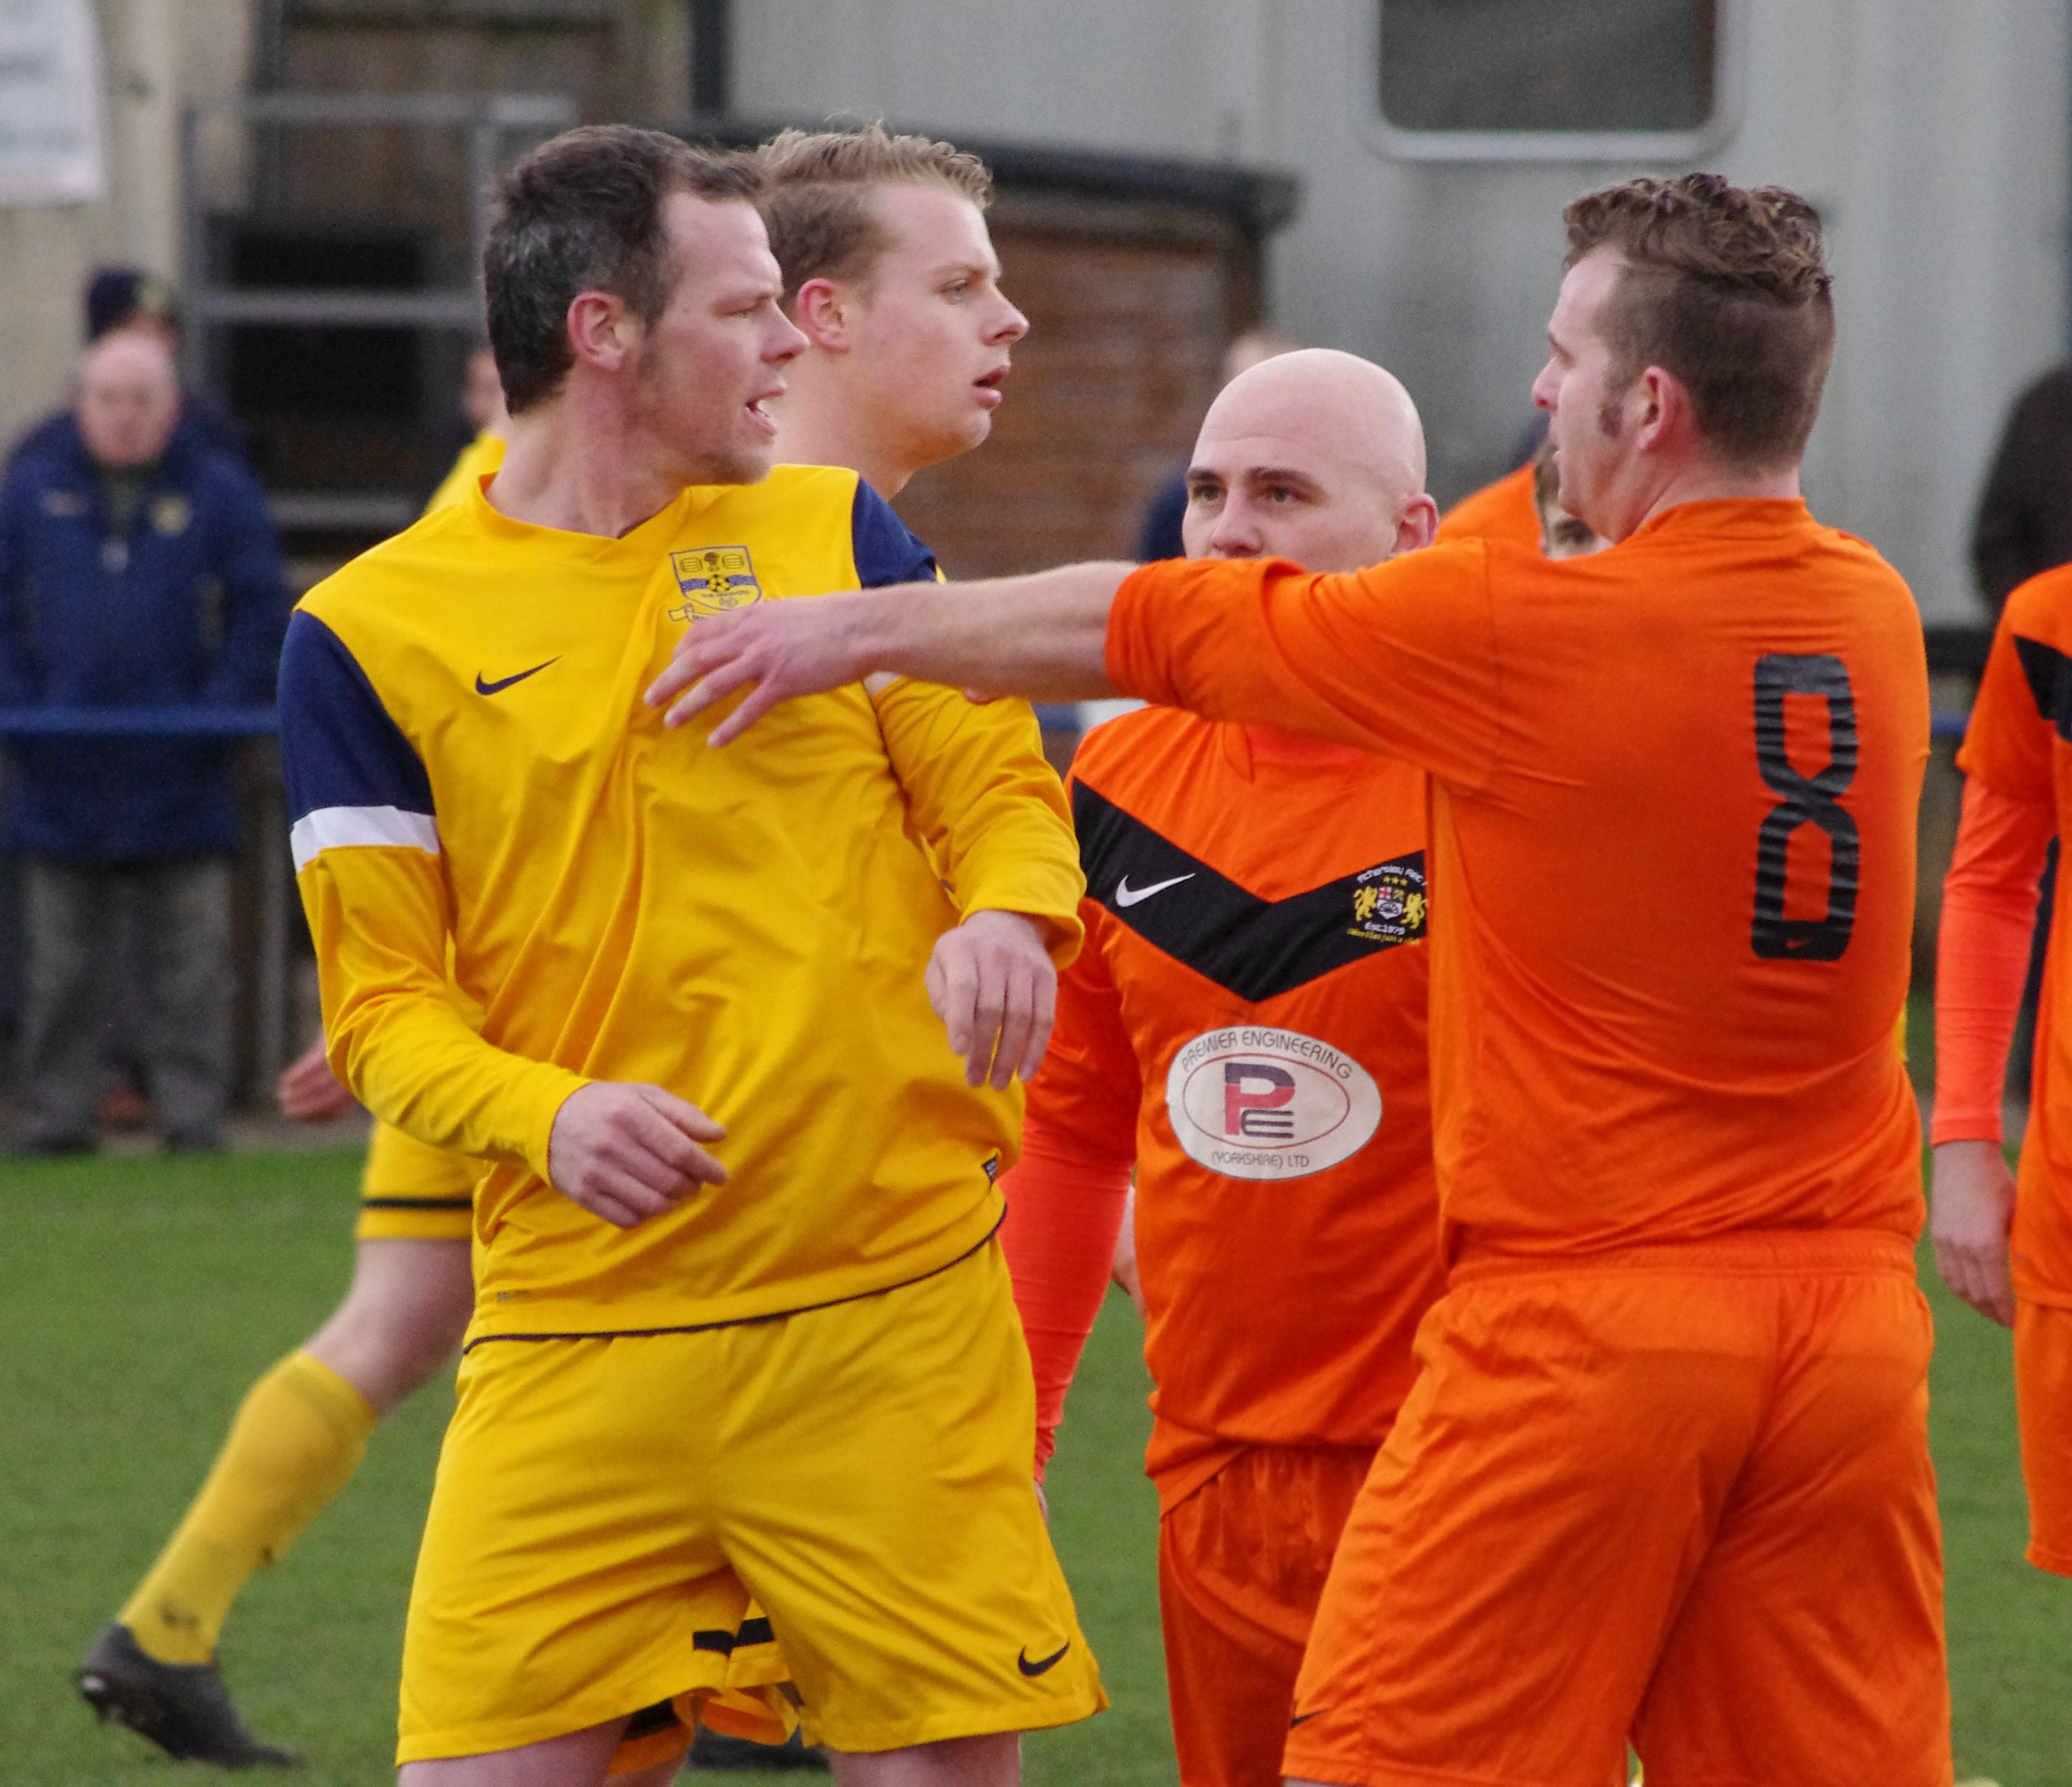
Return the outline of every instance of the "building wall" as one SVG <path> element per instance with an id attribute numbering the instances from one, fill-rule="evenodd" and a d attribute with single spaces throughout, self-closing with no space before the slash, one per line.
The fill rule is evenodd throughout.
<path id="1" fill-rule="evenodd" d="M 244 82 L 251 39 L 250 0 L 98 0 L 106 90 L 109 195 L 98 203 L 0 208 L 0 442 L 12 440 L 29 422 L 64 402 L 80 341 L 82 290 L 94 265 L 116 263 L 138 265 L 171 280 L 178 272 L 177 119 L 183 93 L 233 91 Z"/>
<path id="2" fill-rule="evenodd" d="M 849 111 L 1000 140 L 1254 162 L 1300 173 L 1306 187 L 1301 215 L 1272 248 L 1270 304 L 1276 319 L 1309 339 L 1376 356 L 1405 378 L 1426 413 L 1436 493 L 1449 499 L 1494 472 L 1531 414 L 1528 394 L 1560 270 L 1560 205 L 1579 191 L 1646 170 L 1637 164 L 1449 165 L 1393 160 L 1371 140 L 1370 0 L 1024 0 L 974 8 L 965 0 L 761 0 L 738 9 L 736 103 L 746 115 L 814 117 Z M 1741 119 L 1708 162 L 1739 181 L 1787 183 L 1820 203 L 1832 226 L 1841 337 L 1827 407 L 1808 459 L 1808 491 L 1823 516 L 1869 537 L 1909 576 L 1931 619 L 1977 615 L 1963 552 L 1971 507 L 2002 415 L 2020 385 L 2061 353 L 2066 338 L 2069 20 L 2058 0 L 1975 0 L 1958 20 L 1936 0 L 1747 0 Z"/>
<path id="3" fill-rule="evenodd" d="M 81 291 L 97 265 L 134 264 L 175 281 L 179 272 L 179 117 L 187 99 L 237 92 L 253 80 L 265 0 L 95 0 L 104 63 L 109 193 L 100 203 L 0 208 L 0 442 L 64 401 L 80 346 Z M 615 0 L 480 7 L 475 30 L 453 27 L 435 0 L 309 0 L 290 7 L 279 76 L 297 84 L 570 91 L 590 116 L 676 117 L 688 103 L 689 25 L 685 0 Z M 247 142 L 236 126 L 219 121 L 201 140 L 210 203 L 234 208 L 247 171 Z M 352 148 L 365 157 L 363 131 Z"/>
<path id="4" fill-rule="evenodd" d="M 811 119 L 849 111 L 1000 140 L 1254 162 L 1297 171 L 1305 181 L 1302 212 L 1271 247 L 1268 305 L 1277 320 L 1307 339 L 1371 354 L 1402 374 L 1425 410 L 1436 494 L 1449 499 L 1495 471 L 1530 415 L 1527 392 L 1560 269 L 1559 205 L 1578 191 L 1640 170 L 1634 164 L 1451 165 L 1393 160 L 1372 141 L 1367 37 L 1372 0 L 736 0 L 736 108 L 745 115 Z M 2058 0 L 1973 0 L 1958 25 L 1938 0 L 1745 0 L 1747 51 L 1740 121 L 1710 160 L 1737 179 L 1792 184 L 1823 205 L 1832 228 L 1842 333 L 1827 407 L 1808 460 L 1808 489 L 1821 514 L 1872 539 L 1910 577 L 1931 618 L 1975 614 L 1963 548 L 1975 491 L 2007 403 L 2066 342 L 2070 18 Z M 0 211 L 0 438 L 62 400 L 77 347 L 78 293 L 92 265 L 120 260 L 176 271 L 175 130 L 179 98 L 241 85 L 253 54 L 256 0 L 97 0 L 108 69 L 110 196 L 97 203 Z M 639 49 L 618 88 L 627 106 L 668 109 L 685 66 L 681 0 L 621 0 L 605 8 Z M 319 38 L 346 43 L 356 12 L 397 17 L 411 8 L 312 0 L 302 78 L 337 77 Z M 426 80 L 458 78 L 422 27 L 403 33 Z M 529 70 L 498 68 L 495 84 L 537 85 Z"/>
<path id="5" fill-rule="evenodd" d="M 1252 244 L 1228 220 L 1197 209 L 1140 201 L 1087 201 L 1009 191 L 996 202 L 992 231 L 1008 288 L 1030 322 L 1031 335 L 1015 348 L 1007 396 L 985 448 L 923 470 L 898 497 L 897 508 L 952 576 L 1007 575 L 1072 560 L 1133 557 L 1146 506 L 1189 453 L 1201 413 L 1216 392 L 1223 343 L 1256 315 L 1256 254 Z"/>

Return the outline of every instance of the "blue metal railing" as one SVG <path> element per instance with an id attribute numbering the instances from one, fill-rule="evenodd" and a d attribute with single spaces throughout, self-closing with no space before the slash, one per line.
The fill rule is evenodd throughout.
<path id="1" fill-rule="evenodd" d="M 0 706 L 0 737 L 192 737 L 268 736 L 278 733 L 278 713 L 272 706 L 180 705 L 90 708 L 63 705 Z"/>

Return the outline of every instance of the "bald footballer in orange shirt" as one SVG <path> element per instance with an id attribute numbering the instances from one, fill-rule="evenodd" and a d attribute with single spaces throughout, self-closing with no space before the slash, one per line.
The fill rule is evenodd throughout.
<path id="1" fill-rule="evenodd" d="M 1002 1181 L 1009 1213 L 1001 1234 L 1037 1376 L 1040 1461 L 1105 1285 L 1134 1163 L 1135 1230 L 1156 1419 L 1146 1465 L 1160 1493 L 1159 1575 L 1166 1675 L 1184 1787 L 1268 1787 L 1278 1780 L 1297 1668 L 1341 1528 L 1412 1379 L 1412 1336 L 1442 1288 L 1428 1068 L 1426 777 L 1411 765 L 1263 725 L 1214 724 L 1170 709 L 1144 709 L 1096 728 L 1075 758 L 1070 786 L 1087 890 L 1086 947 L 1061 977 L 1052 1044 L 1028 1095 L 1022 1159 Z M 1235 376 L 1209 410 L 1189 466 L 1183 534 L 1190 557 L 1289 558 L 1345 570 L 1426 544 L 1433 528 L 1420 423 L 1407 391 L 1382 368 L 1346 354 L 1305 349 L 1271 359 Z"/>
<path id="2" fill-rule="evenodd" d="M 1550 413 L 1564 505 L 1618 546 L 1558 564 L 1499 542 L 1438 546 L 1346 577 L 1271 563 L 1089 565 L 943 590 L 918 585 L 781 605 L 699 633 L 649 693 L 683 717 L 754 685 L 711 734 L 723 745 L 776 702 L 880 669 L 1059 699 L 1115 688 L 1225 720 L 1285 724 L 1419 762 L 1433 774 L 1433 1071 L 1437 1152 L 1452 1277 L 1418 1338 L 1420 1376 L 1347 1523 L 1300 1678 L 1285 1768 L 1292 1778 L 1363 1787 L 1595 1787 L 1630 1736 L 1656 1785 L 1946 1787 L 1951 1778 L 1938 1524 L 1925 1424 L 1930 1325 L 1911 1261 L 1922 1217 L 1917 1112 L 1893 1039 L 1907 983 L 1916 804 L 1929 736 L 1923 643 L 1910 592 L 1868 547 L 1812 520 L 1797 474 L 1833 341 L 1817 215 L 1793 195 L 1694 175 L 1614 187 L 1568 207 L 1569 262 L 1535 397 Z"/>

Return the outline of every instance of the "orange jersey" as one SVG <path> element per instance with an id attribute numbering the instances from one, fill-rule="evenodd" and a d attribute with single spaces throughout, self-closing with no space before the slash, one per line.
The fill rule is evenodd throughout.
<path id="1" fill-rule="evenodd" d="M 1439 544 L 1478 538 L 1509 540 L 1538 553 L 1543 548 L 1542 528 L 1534 496 L 1535 467 L 1530 462 L 1461 499 L 1442 518 L 1435 538 Z"/>
<path id="2" fill-rule="evenodd" d="M 2072 819 L 2072 566 L 2045 572 L 2014 590 L 2004 611 L 1957 763 L 1975 783 L 2038 816 L 2047 810 L 2061 838 Z M 2072 935 L 2072 875 L 2060 869 L 2049 951 L 2039 1002 L 2029 1125 L 2022 1146 L 2012 1262 L 2017 1295 L 2027 1300 L 2072 1305 L 2072 1119 L 2065 1106 L 2072 1092 L 2072 1043 L 2065 1011 L 2067 941 Z M 2036 864 L 2030 852 L 2018 849 L 2011 853 L 2008 870 L 2016 884 L 2025 881 L 2033 910 Z"/>
<path id="3" fill-rule="evenodd" d="M 1058 1021 L 1044 1067 L 1030 1091 L 1029 1119 L 1137 1168 L 1136 1234 L 1157 1420 L 1148 1463 L 1170 1507 L 1247 1444 L 1378 1444 L 1409 1386 L 1413 1329 L 1442 1287 L 1427 1071 L 1425 778 L 1414 768 L 1261 729 L 1209 724 L 1169 709 L 1144 709 L 1090 733 L 1072 766 L 1072 805 L 1087 883 L 1088 947 L 1061 979 Z"/>
<path id="4" fill-rule="evenodd" d="M 1929 742 L 1926 670 L 1919 618 L 1904 582 L 1864 544 L 1816 524 L 1798 500 L 1699 501 L 1669 507 L 1610 552 L 1559 563 L 1500 540 L 1433 547 L 1350 575 L 1314 575 L 1280 561 L 1147 565 L 1124 582 L 1109 624 L 1108 674 L 1118 689 L 1227 720 L 1287 723 L 1420 764 L 1433 773 L 1433 1064 L 1437 1168 L 1450 1247 L 1548 1254 L 1686 1241 L 1750 1230 L 1857 1229 L 1914 1237 L 1922 1218 L 1917 1109 L 1893 1040 L 1908 982 L 1917 803 Z"/>

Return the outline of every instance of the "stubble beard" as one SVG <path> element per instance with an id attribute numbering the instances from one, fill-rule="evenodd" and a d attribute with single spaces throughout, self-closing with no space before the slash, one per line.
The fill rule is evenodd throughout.
<path id="1" fill-rule="evenodd" d="M 643 372 L 642 399 L 648 427 L 667 439 L 672 431 L 667 427 L 672 410 L 680 405 L 682 410 L 722 425 L 733 421 L 738 438 L 728 439 L 695 438 L 671 442 L 676 447 L 680 481 L 685 486 L 759 483 L 767 474 L 776 458 L 776 443 L 772 440 L 746 438 L 746 424 L 713 414 L 694 399 L 677 399 L 660 388 L 660 381 Z"/>

